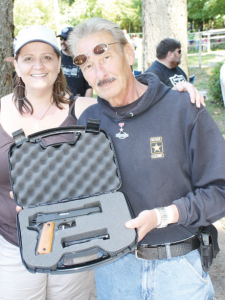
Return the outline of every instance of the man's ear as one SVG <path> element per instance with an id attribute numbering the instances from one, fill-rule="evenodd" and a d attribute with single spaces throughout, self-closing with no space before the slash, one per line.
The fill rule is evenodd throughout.
<path id="1" fill-rule="evenodd" d="M 19 77 L 21 77 L 20 71 L 18 65 L 17 61 L 14 59 L 14 65 L 16 72 Z"/>
<path id="2" fill-rule="evenodd" d="M 129 43 L 127 43 L 124 47 L 124 53 L 128 62 L 130 66 L 134 66 L 133 65 L 135 61 L 135 53 L 133 48 L 131 44 Z"/>
<path id="3" fill-rule="evenodd" d="M 173 59 L 174 55 L 175 54 L 171 51 L 168 51 L 167 58 L 171 59 L 169 60 Z"/>

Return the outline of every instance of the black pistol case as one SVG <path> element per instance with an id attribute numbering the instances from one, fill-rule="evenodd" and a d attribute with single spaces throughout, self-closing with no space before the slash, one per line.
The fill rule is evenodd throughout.
<path id="1" fill-rule="evenodd" d="M 130 205 L 124 194 L 118 191 L 122 183 L 118 164 L 112 141 L 105 131 L 99 128 L 99 120 L 88 120 L 87 126 L 61 127 L 38 132 L 27 137 L 26 138 L 22 130 L 15 132 L 14 137 L 15 142 L 11 146 L 8 153 L 10 177 L 14 199 L 17 205 L 24 208 L 17 215 L 17 223 L 18 237 L 21 256 L 24 265 L 30 272 L 49 273 L 53 274 L 79 272 L 88 270 L 109 263 L 130 252 L 136 248 L 137 240 L 136 230 L 125 228 L 125 222 L 133 217 Z M 57 143 L 46 145 L 44 138 L 57 135 Z M 71 142 L 59 141 L 64 134 L 71 134 Z M 48 245 L 52 240 L 52 245 Z"/>

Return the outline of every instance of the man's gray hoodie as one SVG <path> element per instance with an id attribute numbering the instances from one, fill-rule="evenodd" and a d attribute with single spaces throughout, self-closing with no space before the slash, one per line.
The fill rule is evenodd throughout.
<path id="1" fill-rule="evenodd" d="M 101 119 L 101 126 L 112 138 L 118 160 L 122 178 L 122 184 L 120 191 L 127 195 L 136 216 L 142 211 L 173 204 L 177 206 L 179 213 L 179 223 L 169 225 L 165 228 L 151 230 L 140 243 L 154 245 L 181 241 L 190 237 L 197 232 L 199 227 L 209 225 L 225 215 L 225 142 L 221 133 L 210 115 L 204 107 L 198 108 L 190 102 L 189 93 L 174 91 L 162 84 L 154 74 L 148 73 L 136 77 L 142 83 L 148 85 L 148 88 L 136 106 L 129 112 L 121 116 L 111 109 L 105 100 L 98 98 L 98 103 L 86 109 L 78 121 L 78 125 L 86 125 L 87 118 Z M 122 140 L 115 136 L 120 130 L 122 124 L 122 130 L 130 136 Z"/>

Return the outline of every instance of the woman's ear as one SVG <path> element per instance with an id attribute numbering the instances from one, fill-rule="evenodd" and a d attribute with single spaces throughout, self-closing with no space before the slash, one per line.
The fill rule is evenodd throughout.
<path id="1" fill-rule="evenodd" d="M 124 47 L 124 53 L 129 64 L 129 65 L 133 66 L 133 65 L 135 61 L 135 53 L 133 48 L 131 44 L 129 43 L 127 43 Z"/>

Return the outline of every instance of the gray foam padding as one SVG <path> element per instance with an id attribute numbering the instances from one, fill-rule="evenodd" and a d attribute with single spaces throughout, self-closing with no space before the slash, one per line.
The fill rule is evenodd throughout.
<path id="1" fill-rule="evenodd" d="M 70 201 L 66 203 L 54 204 L 43 207 L 36 207 L 24 209 L 19 212 L 18 218 L 20 226 L 22 249 L 22 255 L 26 265 L 30 269 L 42 268 L 50 270 L 55 270 L 59 262 L 65 253 L 76 252 L 98 247 L 107 252 L 112 257 L 122 250 L 135 244 L 136 240 L 136 234 L 134 229 L 126 229 L 125 222 L 132 219 L 124 195 L 120 192 L 113 192 L 79 200 Z M 38 232 L 26 228 L 31 225 L 31 219 L 35 217 L 38 213 L 45 213 L 62 212 L 96 206 L 101 207 L 101 212 L 85 216 L 76 217 L 64 220 L 67 222 L 75 220 L 76 226 L 63 230 L 57 230 L 59 224 L 65 221 L 55 221 L 55 227 L 53 241 L 52 252 L 48 254 L 38 255 L 35 252 L 37 244 L 37 240 Z M 88 242 L 74 245 L 67 247 L 63 247 L 63 241 L 69 241 L 97 236 L 105 233 L 109 234 L 109 239 L 95 239 Z"/>
<path id="2" fill-rule="evenodd" d="M 108 192 L 119 188 L 120 182 L 118 175 L 118 170 L 114 160 L 114 154 L 111 148 L 111 141 L 101 132 L 97 135 L 82 132 L 81 136 L 74 146 L 64 143 L 58 147 L 48 146 L 45 150 L 38 144 L 33 144 L 29 142 L 24 142 L 19 148 L 12 152 L 10 158 L 11 172 L 11 176 L 13 183 L 13 188 L 14 198 L 18 205 L 24 207 L 51 202 L 57 202 L 63 199 L 94 195 L 100 193 Z"/>

